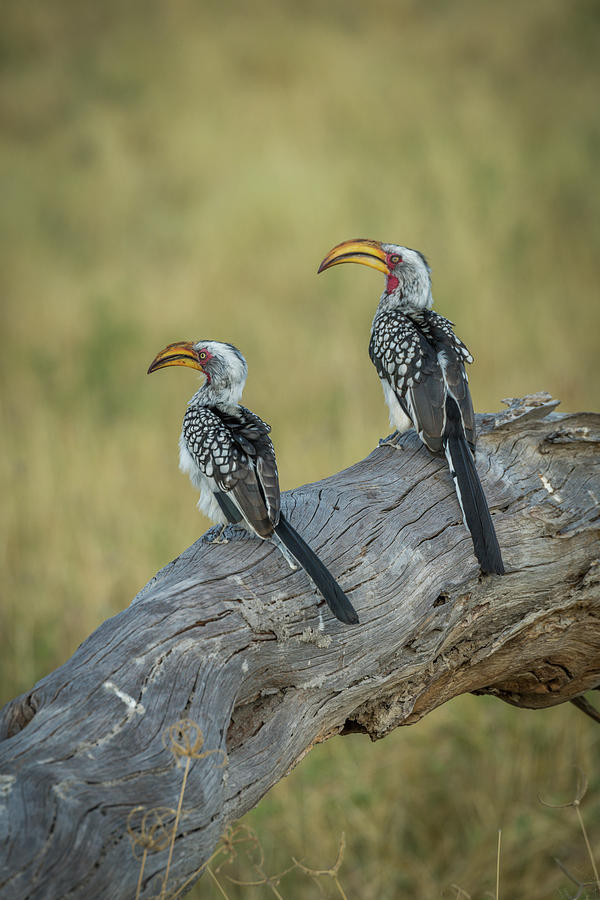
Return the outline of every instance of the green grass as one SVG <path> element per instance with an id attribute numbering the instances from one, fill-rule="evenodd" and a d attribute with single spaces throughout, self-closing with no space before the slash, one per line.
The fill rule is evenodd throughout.
<path id="1" fill-rule="evenodd" d="M 600 814 L 600 784 L 597 762 L 600 739 L 576 709 L 564 707 L 542 713 L 510 709 L 491 699 L 467 697 L 438 710 L 414 728 L 400 729 L 374 746 L 363 736 L 340 737 L 316 749 L 244 820 L 259 834 L 265 857 L 264 871 L 270 875 L 287 869 L 293 856 L 312 868 L 326 868 L 334 863 L 342 830 L 346 836 L 346 848 L 339 876 L 347 896 L 368 899 L 455 897 L 450 885 L 457 884 L 474 898 L 483 898 L 495 890 L 497 831 L 502 828 L 500 897 L 563 898 L 568 882 L 553 860 L 554 855 L 572 872 L 590 881 L 593 874 L 574 809 L 553 810 L 543 807 L 538 797 L 553 803 L 569 802 L 576 794 L 577 764 L 593 774 L 582 811 L 598 855 L 598 825 Z M 251 860 L 242 849 L 234 865 L 224 865 L 218 878 L 231 899 L 270 896 L 268 890 L 237 889 L 227 878 L 249 881 L 257 878 Z M 295 874 L 282 880 L 279 890 L 286 899 L 318 897 L 312 879 Z M 200 898 L 218 896 L 204 881 L 193 896 Z M 323 880 L 328 896 L 340 896 Z"/>
<path id="2" fill-rule="evenodd" d="M 334 243 L 355 236 L 380 237 L 420 248 L 431 258 L 437 309 L 453 320 L 477 359 L 470 378 L 477 410 L 498 410 L 501 398 L 546 388 L 569 409 L 598 408 L 599 392 L 600 119 L 598 115 L 600 10 L 593 0 L 383 2 L 280 3 L 147 2 L 5 2 L 0 47 L 1 297 L 3 352 L 0 360 L 1 510 L 0 700 L 9 699 L 67 658 L 92 628 L 125 605 L 150 576 L 204 530 L 190 485 L 176 470 L 180 416 L 196 382 L 183 371 L 144 375 L 153 355 L 170 340 L 215 337 L 239 344 L 251 366 L 245 402 L 272 423 L 283 488 L 317 479 L 362 458 L 388 428 L 378 380 L 366 353 L 370 321 L 382 286 L 375 273 L 350 266 L 316 277 L 317 263 Z M 283 867 L 295 853 L 316 866 L 332 863 L 341 830 L 349 840 L 340 877 L 351 897 L 436 897 L 454 881 L 478 898 L 493 887 L 497 827 L 503 830 L 503 898 L 564 896 L 568 884 L 551 859 L 585 861 L 583 842 L 569 815 L 539 808 L 535 795 L 580 763 L 590 776 L 589 831 L 599 841 L 597 739 L 593 724 L 569 708 L 531 715 L 478 699 L 464 699 L 374 746 L 355 736 L 321 746 L 250 815 L 272 864 Z M 314 896 L 315 884 L 297 876 L 286 897 Z M 216 891 L 205 881 L 196 896 Z"/>

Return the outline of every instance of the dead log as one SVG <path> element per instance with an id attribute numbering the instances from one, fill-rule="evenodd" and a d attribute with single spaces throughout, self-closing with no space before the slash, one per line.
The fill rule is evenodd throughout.
<path id="1" fill-rule="evenodd" d="M 345 627 L 332 617 L 302 571 L 292 572 L 274 548 L 233 530 L 228 544 L 209 543 L 206 535 L 153 578 L 128 608 L 99 627 L 64 665 L 5 707 L 0 718 L 0 893 L 3 898 L 134 898 L 141 864 L 133 858 L 127 815 L 167 807 L 166 837 L 147 847 L 140 896 L 160 895 L 168 857 L 168 840 L 186 763 L 187 783 L 170 866 L 168 895 L 193 881 L 227 824 L 241 817 L 318 742 L 340 733 L 360 730 L 378 739 L 397 726 L 414 723 L 436 707 L 463 692 L 489 693 L 518 706 L 541 708 L 565 702 L 600 684 L 600 416 L 588 413 L 559 415 L 547 394 L 512 402 L 505 413 L 479 416 L 478 465 L 494 518 L 507 569 L 506 576 L 481 577 L 444 460 L 433 458 L 411 431 L 397 450 L 383 444 L 361 462 L 328 479 L 290 491 L 283 499 L 287 514 L 338 577 L 359 613 L 361 626 Z M 196 748 L 183 748 L 179 763 L 163 733 L 182 717 L 198 724 Z"/>

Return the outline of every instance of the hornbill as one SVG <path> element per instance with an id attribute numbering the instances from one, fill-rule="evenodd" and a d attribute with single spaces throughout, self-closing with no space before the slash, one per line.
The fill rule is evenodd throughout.
<path id="1" fill-rule="evenodd" d="M 342 263 L 353 262 L 365 265 L 386 274 L 386 285 L 372 323 L 369 354 L 381 380 L 390 415 L 390 422 L 401 434 L 413 425 L 424 444 L 434 453 L 446 456 L 466 526 L 471 533 L 475 554 L 484 573 L 504 574 L 504 567 L 496 534 L 474 460 L 476 436 L 473 407 L 465 367 L 474 360 L 469 351 L 453 332 L 453 323 L 434 312 L 429 264 L 421 252 L 395 244 L 361 239 L 343 242 L 332 249 L 321 263 L 318 272 Z"/>
<path id="2" fill-rule="evenodd" d="M 196 342 L 178 342 L 170 344 L 155 357 L 148 370 L 148 374 L 167 366 L 178 365 L 198 370 L 206 377 L 204 382 L 188 403 L 180 438 L 180 467 L 200 493 L 198 508 L 217 524 L 239 524 L 263 540 L 273 540 L 293 569 L 302 566 L 322 594 L 335 616 L 346 624 L 358 623 L 358 616 L 350 601 L 326 567 L 280 512 L 280 492 L 275 454 L 269 435 L 270 426 L 240 403 L 247 375 L 247 364 L 241 352 L 231 344 L 208 340 Z"/>

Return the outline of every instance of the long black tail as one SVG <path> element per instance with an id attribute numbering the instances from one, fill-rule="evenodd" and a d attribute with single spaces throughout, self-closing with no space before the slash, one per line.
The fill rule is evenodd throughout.
<path id="1" fill-rule="evenodd" d="M 451 396 L 446 399 L 447 426 L 444 447 L 465 523 L 471 534 L 475 553 L 483 572 L 491 574 L 504 574 L 505 570 L 498 541 L 485 496 L 476 468 L 473 454 L 466 440 L 457 404 Z"/>
<path id="2" fill-rule="evenodd" d="M 280 515 L 279 521 L 275 528 L 275 532 L 289 551 L 311 578 L 323 596 L 334 615 L 341 621 L 347 624 L 357 624 L 359 620 L 357 613 L 347 597 L 329 571 L 309 546 L 284 517 Z"/>

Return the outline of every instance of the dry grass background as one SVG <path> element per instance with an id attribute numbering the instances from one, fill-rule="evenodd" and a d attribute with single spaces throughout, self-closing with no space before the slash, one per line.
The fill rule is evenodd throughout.
<path id="1" fill-rule="evenodd" d="M 60 2 L 2 3 L 0 113 L 3 127 L 0 279 L 3 350 L 1 357 L 2 604 L 0 610 L 0 699 L 7 700 L 63 661 L 95 626 L 125 605 L 143 583 L 203 530 L 189 483 L 177 471 L 177 440 L 183 407 L 195 384 L 190 372 L 144 374 L 155 352 L 171 340 L 205 337 L 229 340 L 242 347 L 251 369 L 244 401 L 272 423 L 283 488 L 324 476 L 364 456 L 388 427 L 380 388 L 366 352 L 370 322 L 381 287 L 375 273 L 348 266 L 316 279 L 318 261 L 335 242 L 357 235 L 394 240 L 422 249 L 432 261 L 437 309 L 452 319 L 477 358 L 470 375 L 477 410 L 497 410 L 501 397 L 548 389 L 569 409 L 598 408 L 600 145 L 599 89 L 600 7 L 597 0 L 479 3 L 475 0 L 283 2 Z M 481 699 L 463 698 L 373 747 L 357 735 L 319 747 L 250 814 L 274 871 L 294 855 L 317 867 L 333 862 L 342 829 L 349 842 L 340 876 L 349 897 L 375 898 L 455 896 L 454 882 L 477 898 L 494 888 L 496 829 L 503 827 L 502 897 L 567 897 L 568 882 L 552 861 L 554 855 L 583 875 L 591 873 L 573 812 L 542 809 L 536 793 L 551 791 L 568 800 L 576 764 L 586 769 L 592 787 L 583 811 L 596 844 L 600 843 L 599 731 L 571 707 L 529 714 Z M 286 898 L 317 897 L 317 888 L 307 877 L 291 876 L 279 888 Z M 268 896 L 270 888 L 228 888 L 230 897 Z M 216 888 L 204 880 L 193 896 L 217 897 Z M 253 877 L 241 864 L 236 877 Z"/>

